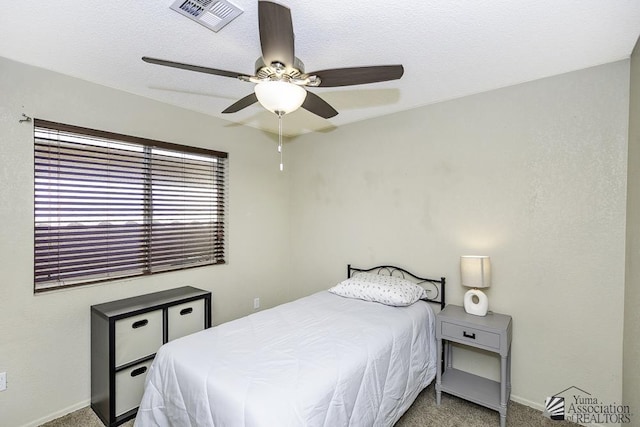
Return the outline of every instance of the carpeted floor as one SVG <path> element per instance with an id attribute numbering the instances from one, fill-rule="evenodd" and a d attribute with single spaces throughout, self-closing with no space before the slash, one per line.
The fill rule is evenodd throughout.
<path id="1" fill-rule="evenodd" d="M 414 403 L 410 408 L 396 424 L 395 427 L 422 427 L 426 426 L 449 427 L 498 427 L 500 418 L 497 412 L 442 392 L 441 406 L 436 406 L 434 382 L 419 395 Z M 510 401 L 507 412 L 507 427 L 579 427 L 579 424 L 563 421 L 553 421 L 543 416 L 542 412 L 524 405 Z"/>
<path id="2" fill-rule="evenodd" d="M 436 407 L 434 385 L 433 383 L 420 394 L 412 406 L 396 424 L 395 427 L 422 427 L 426 426 L 449 427 L 494 427 L 499 426 L 499 416 L 497 412 L 443 393 L 441 405 Z M 557 427 L 577 427 L 577 424 L 564 421 L 553 421 L 544 417 L 541 412 L 526 406 L 510 401 L 507 416 L 507 426 L 516 427 L 536 427 L 540 426 Z M 89 407 L 87 407 L 45 424 L 40 427 L 103 427 L 102 423 Z M 121 425 L 125 427 L 133 427 L 133 420 Z"/>

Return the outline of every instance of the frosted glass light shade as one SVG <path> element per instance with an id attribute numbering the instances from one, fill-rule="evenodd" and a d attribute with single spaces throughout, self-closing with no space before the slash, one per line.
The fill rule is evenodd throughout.
<path id="1" fill-rule="evenodd" d="M 490 258 L 487 256 L 461 256 L 460 262 L 461 278 L 461 284 L 466 287 L 479 288 L 485 288 L 490 286 L 491 282 L 491 267 Z"/>
<path id="2" fill-rule="evenodd" d="M 257 99 L 264 108 L 276 114 L 286 114 L 294 111 L 302 105 L 306 97 L 307 91 L 303 88 L 295 84 L 282 81 L 265 81 L 257 84 L 254 89 Z"/>

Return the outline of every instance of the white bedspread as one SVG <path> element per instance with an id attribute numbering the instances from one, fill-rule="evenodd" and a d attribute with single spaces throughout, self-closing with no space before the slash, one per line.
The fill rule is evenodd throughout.
<path id="1" fill-rule="evenodd" d="M 434 334 L 434 314 L 429 304 L 421 301 L 408 307 L 391 307 L 376 303 L 344 298 L 324 291 L 305 298 L 248 316 L 168 343 L 159 350 L 147 376 L 145 392 L 135 421 L 135 426 L 217 426 L 327 426 L 392 426 L 411 405 L 420 391 L 433 380 L 436 368 L 436 350 Z"/>

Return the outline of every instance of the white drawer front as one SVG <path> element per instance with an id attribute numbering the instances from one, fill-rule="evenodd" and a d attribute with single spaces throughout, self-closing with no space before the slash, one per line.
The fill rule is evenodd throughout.
<path id="1" fill-rule="evenodd" d="M 168 339 L 169 341 L 204 329 L 205 311 L 205 299 L 201 299 L 174 306 L 168 308 Z"/>
<path id="2" fill-rule="evenodd" d="M 154 311 L 123 319 L 116 321 L 115 326 L 115 363 L 116 367 L 155 353 L 163 343 L 163 321 L 162 310 L 156 310 Z"/>
<path id="3" fill-rule="evenodd" d="M 149 361 L 138 364 L 124 370 L 117 372 L 115 376 L 115 384 L 116 388 L 115 395 L 115 415 L 119 416 L 130 410 L 137 408 L 140 404 L 143 395 L 146 376 L 152 362 L 150 359 Z"/>

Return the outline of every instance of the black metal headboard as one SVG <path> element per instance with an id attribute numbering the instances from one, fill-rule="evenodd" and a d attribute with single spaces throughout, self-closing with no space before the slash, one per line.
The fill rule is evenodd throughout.
<path id="1" fill-rule="evenodd" d="M 350 278 L 354 272 L 372 272 L 376 274 L 399 277 L 413 281 L 426 289 L 428 297 L 426 301 L 427 301 L 439 304 L 442 310 L 445 306 L 445 278 L 435 279 L 420 277 L 400 267 L 386 265 L 369 268 L 360 268 L 352 267 L 349 263 L 348 268 L 347 277 Z"/>

